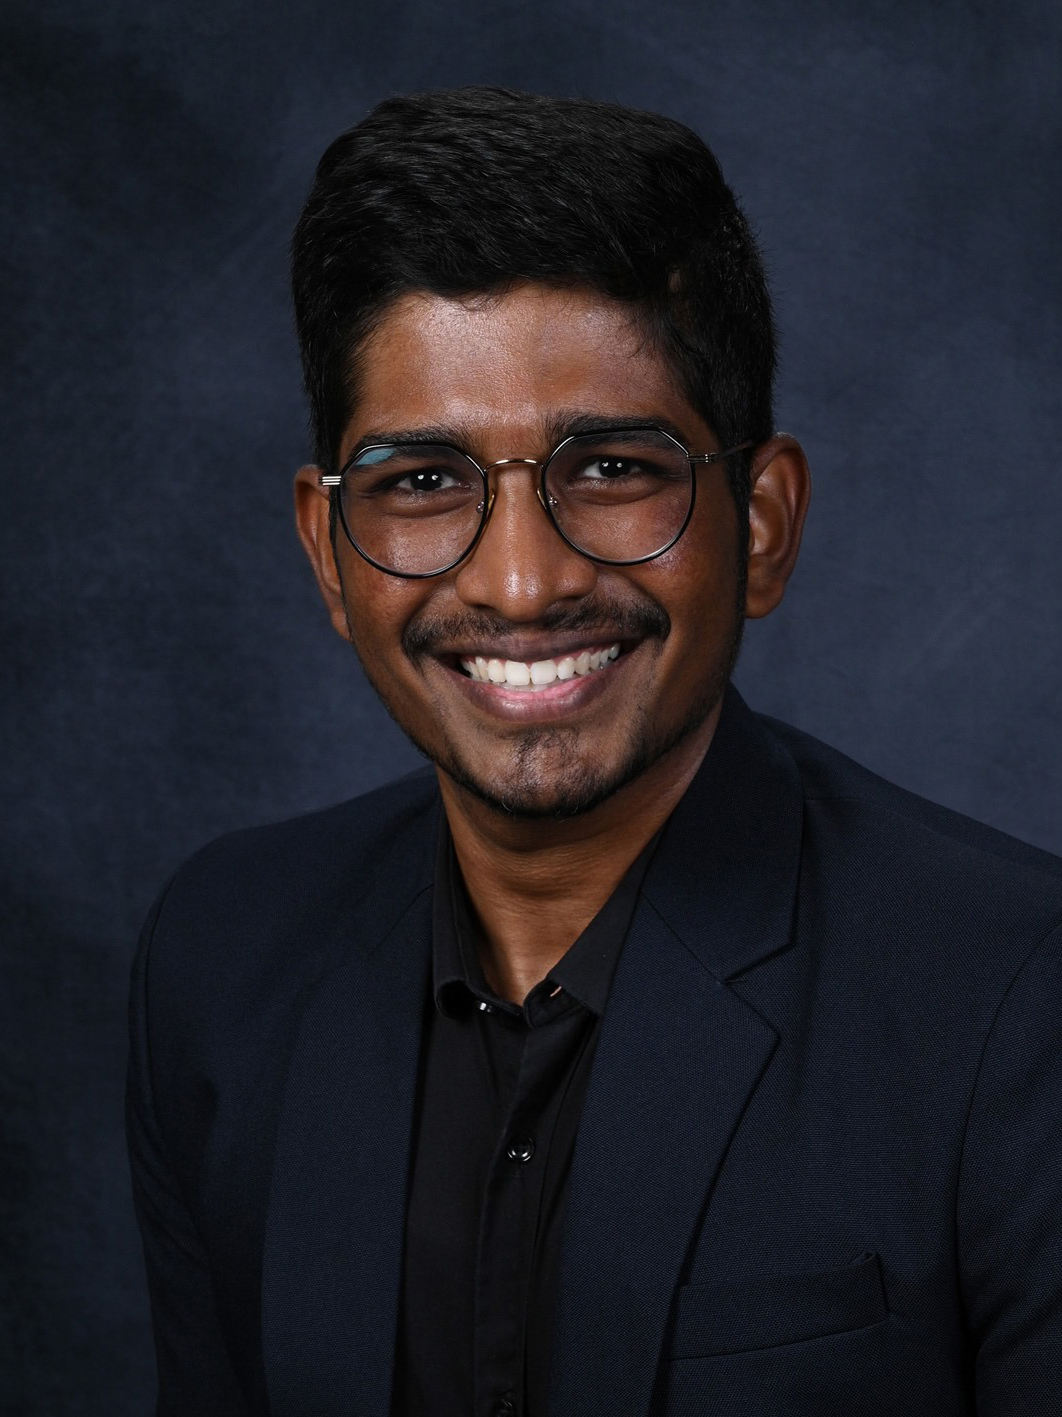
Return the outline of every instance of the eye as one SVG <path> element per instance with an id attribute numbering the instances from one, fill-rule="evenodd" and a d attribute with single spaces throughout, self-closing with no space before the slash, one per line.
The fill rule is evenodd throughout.
<path id="1" fill-rule="evenodd" d="M 621 455 L 609 452 L 593 451 L 579 458 L 566 468 L 561 465 L 554 469 L 554 475 L 572 494 L 599 495 L 645 495 L 664 484 L 686 476 L 686 464 L 675 461 L 672 467 L 666 457 L 646 456 L 638 453 Z"/>
<path id="2" fill-rule="evenodd" d="M 346 495 L 352 500 L 372 500 L 400 514 L 412 514 L 415 509 L 426 511 L 436 507 L 443 508 L 463 499 L 481 497 L 481 486 L 473 465 L 456 450 L 445 447 L 397 444 L 377 446 L 366 450 L 349 468 L 346 480 Z"/>
<path id="3" fill-rule="evenodd" d="M 390 480 L 389 485 L 396 490 L 407 491 L 416 494 L 427 494 L 447 491 L 467 484 L 467 479 L 462 480 L 453 471 L 443 468 L 431 467 L 411 471 Z"/>
<path id="4" fill-rule="evenodd" d="M 648 430 L 629 434 L 619 433 L 601 438 L 575 438 L 560 448 L 547 469 L 547 490 L 557 505 L 566 506 L 571 513 L 577 507 L 599 510 L 629 505 L 664 495 L 681 497 L 688 491 L 690 476 L 689 463 L 681 447 Z"/>
<path id="5" fill-rule="evenodd" d="M 643 463 L 630 457 L 598 456 L 584 462 L 575 475 L 584 480 L 614 480 L 650 471 Z"/>

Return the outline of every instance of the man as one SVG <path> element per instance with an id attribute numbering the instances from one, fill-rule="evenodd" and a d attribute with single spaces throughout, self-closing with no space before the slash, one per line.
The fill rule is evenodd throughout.
<path id="1" fill-rule="evenodd" d="M 382 700 L 435 768 L 325 813 L 216 842 L 178 872 L 147 922 L 133 986 L 129 1129 L 160 1361 L 160 1412 L 559 1417 L 628 1414 L 1007 1414 L 1062 1414 L 1062 1058 L 1058 1019 L 1062 901 L 1059 862 L 889 786 L 794 729 L 756 719 L 728 685 L 744 621 L 778 605 L 797 554 L 810 486 L 800 446 L 772 429 L 773 332 L 761 265 L 748 229 L 707 148 L 675 122 L 610 106 L 470 89 L 387 102 L 327 150 L 294 239 L 294 294 L 317 456 L 296 478 L 297 524 L 335 628 L 351 641 Z"/>

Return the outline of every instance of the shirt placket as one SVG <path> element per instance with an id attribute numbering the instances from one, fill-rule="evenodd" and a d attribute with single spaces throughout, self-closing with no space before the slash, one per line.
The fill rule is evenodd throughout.
<path id="1" fill-rule="evenodd" d="M 524 1377 L 527 1310 L 544 1181 L 559 1102 L 561 1074 L 570 1062 L 571 1051 L 578 1046 L 579 1019 L 570 1013 L 533 1027 L 496 1018 L 482 1020 L 488 1028 L 523 1028 L 525 1037 L 515 1080 L 503 1111 L 504 1121 L 485 1190 L 477 1251 L 475 1389 L 475 1417 L 525 1417 Z"/>

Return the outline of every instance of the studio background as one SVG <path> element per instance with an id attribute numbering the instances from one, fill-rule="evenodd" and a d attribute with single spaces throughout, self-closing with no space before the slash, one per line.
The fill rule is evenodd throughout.
<path id="1" fill-rule="evenodd" d="M 170 871 L 208 837 L 360 793 L 418 762 L 368 690 L 352 653 L 330 631 L 291 527 L 290 477 L 308 448 L 286 284 L 286 244 L 321 149 L 389 93 L 475 81 L 610 98 L 675 115 L 708 138 L 759 231 L 772 277 L 783 347 L 777 423 L 803 438 L 817 480 L 801 564 L 781 611 L 749 630 L 736 680 L 753 706 L 796 722 L 898 782 L 1052 850 L 1062 851 L 1059 639 L 1061 480 L 1059 190 L 1061 11 L 1042 3 L 824 3 L 586 0 L 354 3 L 6 3 L 0 26 L 3 338 L 3 971 L 0 989 L 0 1413 L 123 1416 L 150 1411 L 153 1355 L 120 1124 L 126 979 L 140 921 Z M 482 220 L 505 221 L 485 191 Z"/>

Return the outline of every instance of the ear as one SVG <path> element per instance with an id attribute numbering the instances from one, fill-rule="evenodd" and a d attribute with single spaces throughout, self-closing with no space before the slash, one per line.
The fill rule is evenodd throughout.
<path id="1" fill-rule="evenodd" d="M 299 468 L 294 481 L 295 516 L 298 535 L 310 562 L 334 629 L 346 640 L 350 640 L 340 574 L 333 550 L 329 529 L 329 491 L 318 484 L 319 468 L 309 465 Z"/>
<path id="2" fill-rule="evenodd" d="M 788 580 L 795 566 L 810 496 L 810 476 L 805 456 L 798 442 L 788 434 L 777 434 L 755 449 L 751 468 L 750 527 L 746 600 L 746 617 L 761 618 L 769 614 L 782 600 Z"/>

